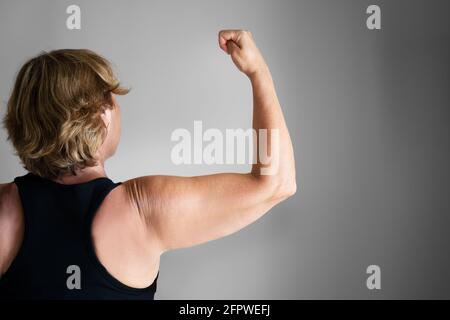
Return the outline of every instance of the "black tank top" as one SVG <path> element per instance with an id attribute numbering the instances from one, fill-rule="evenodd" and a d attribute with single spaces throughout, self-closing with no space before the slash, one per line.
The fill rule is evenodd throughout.
<path id="1" fill-rule="evenodd" d="M 153 300 L 157 285 L 158 273 L 153 283 L 147 288 L 132 288 L 115 279 L 104 267 L 97 258 L 92 242 L 91 227 L 95 213 L 108 193 L 121 183 L 116 183 L 105 177 L 98 178 L 84 183 L 69 185 L 60 184 L 30 173 L 21 177 L 17 177 L 14 181 L 18 188 L 25 219 L 25 228 L 23 242 L 15 259 L 7 271 L 0 280 L 0 299 L 142 299 Z"/>

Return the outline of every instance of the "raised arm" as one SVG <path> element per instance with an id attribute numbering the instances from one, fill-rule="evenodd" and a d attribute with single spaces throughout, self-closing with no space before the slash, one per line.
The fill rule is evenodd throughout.
<path id="1" fill-rule="evenodd" d="M 140 218 L 151 238 L 157 242 L 160 253 L 172 249 L 187 247 L 213 240 L 233 233 L 255 221 L 275 205 L 296 192 L 295 165 L 291 141 L 268 67 L 254 42 L 250 32 L 238 30 L 224 30 L 219 33 L 219 47 L 230 55 L 237 67 L 250 78 L 253 91 L 253 127 L 257 132 L 261 129 L 268 129 L 268 142 L 266 146 L 271 157 L 259 159 L 248 174 L 228 173 L 191 177 L 161 176 L 148 176 L 130 180 L 124 183 L 131 204 Z"/>

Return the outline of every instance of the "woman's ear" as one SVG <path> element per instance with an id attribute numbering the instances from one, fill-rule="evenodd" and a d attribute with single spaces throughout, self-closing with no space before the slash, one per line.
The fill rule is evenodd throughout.
<path id="1" fill-rule="evenodd" d="M 110 122 L 111 124 L 112 116 L 112 112 L 111 108 L 104 108 L 104 109 L 101 115 L 103 121 L 104 121 L 106 128 L 109 128 Z"/>

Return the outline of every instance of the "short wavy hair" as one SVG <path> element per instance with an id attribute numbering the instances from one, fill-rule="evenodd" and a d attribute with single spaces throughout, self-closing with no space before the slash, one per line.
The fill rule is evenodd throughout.
<path id="1" fill-rule="evenodd" d="M 97 151 L 104 141 L 107 131 L 101 115 L 105 108 L 113 108 L 112 93 L 122 95 L 128 93 L 129 89 L 121 87 L 113 72 L 109 61 L 92 51 L 84 49 L 63 49 L 42 53 L 26 62 L 19 71 L 9 100 L 3 122 L 8 134 L 8 138 L 12 143 L 26 170 L 42 177 L 53 179 L 65 173 L 75 173 L 75 170 L 97 165 Z"/>

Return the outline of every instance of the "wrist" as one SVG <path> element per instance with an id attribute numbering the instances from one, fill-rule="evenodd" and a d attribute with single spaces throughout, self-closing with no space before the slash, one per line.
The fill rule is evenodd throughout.
<path id="1" fill-rule="evenodd" d="M 270 77 L 270 71 L 267 65 L 265 64 L 260 67 L 256 69 L 248 74 L 247 75 L 251 81 L 254 81 L 256 79 L 263 77 Z"/>

